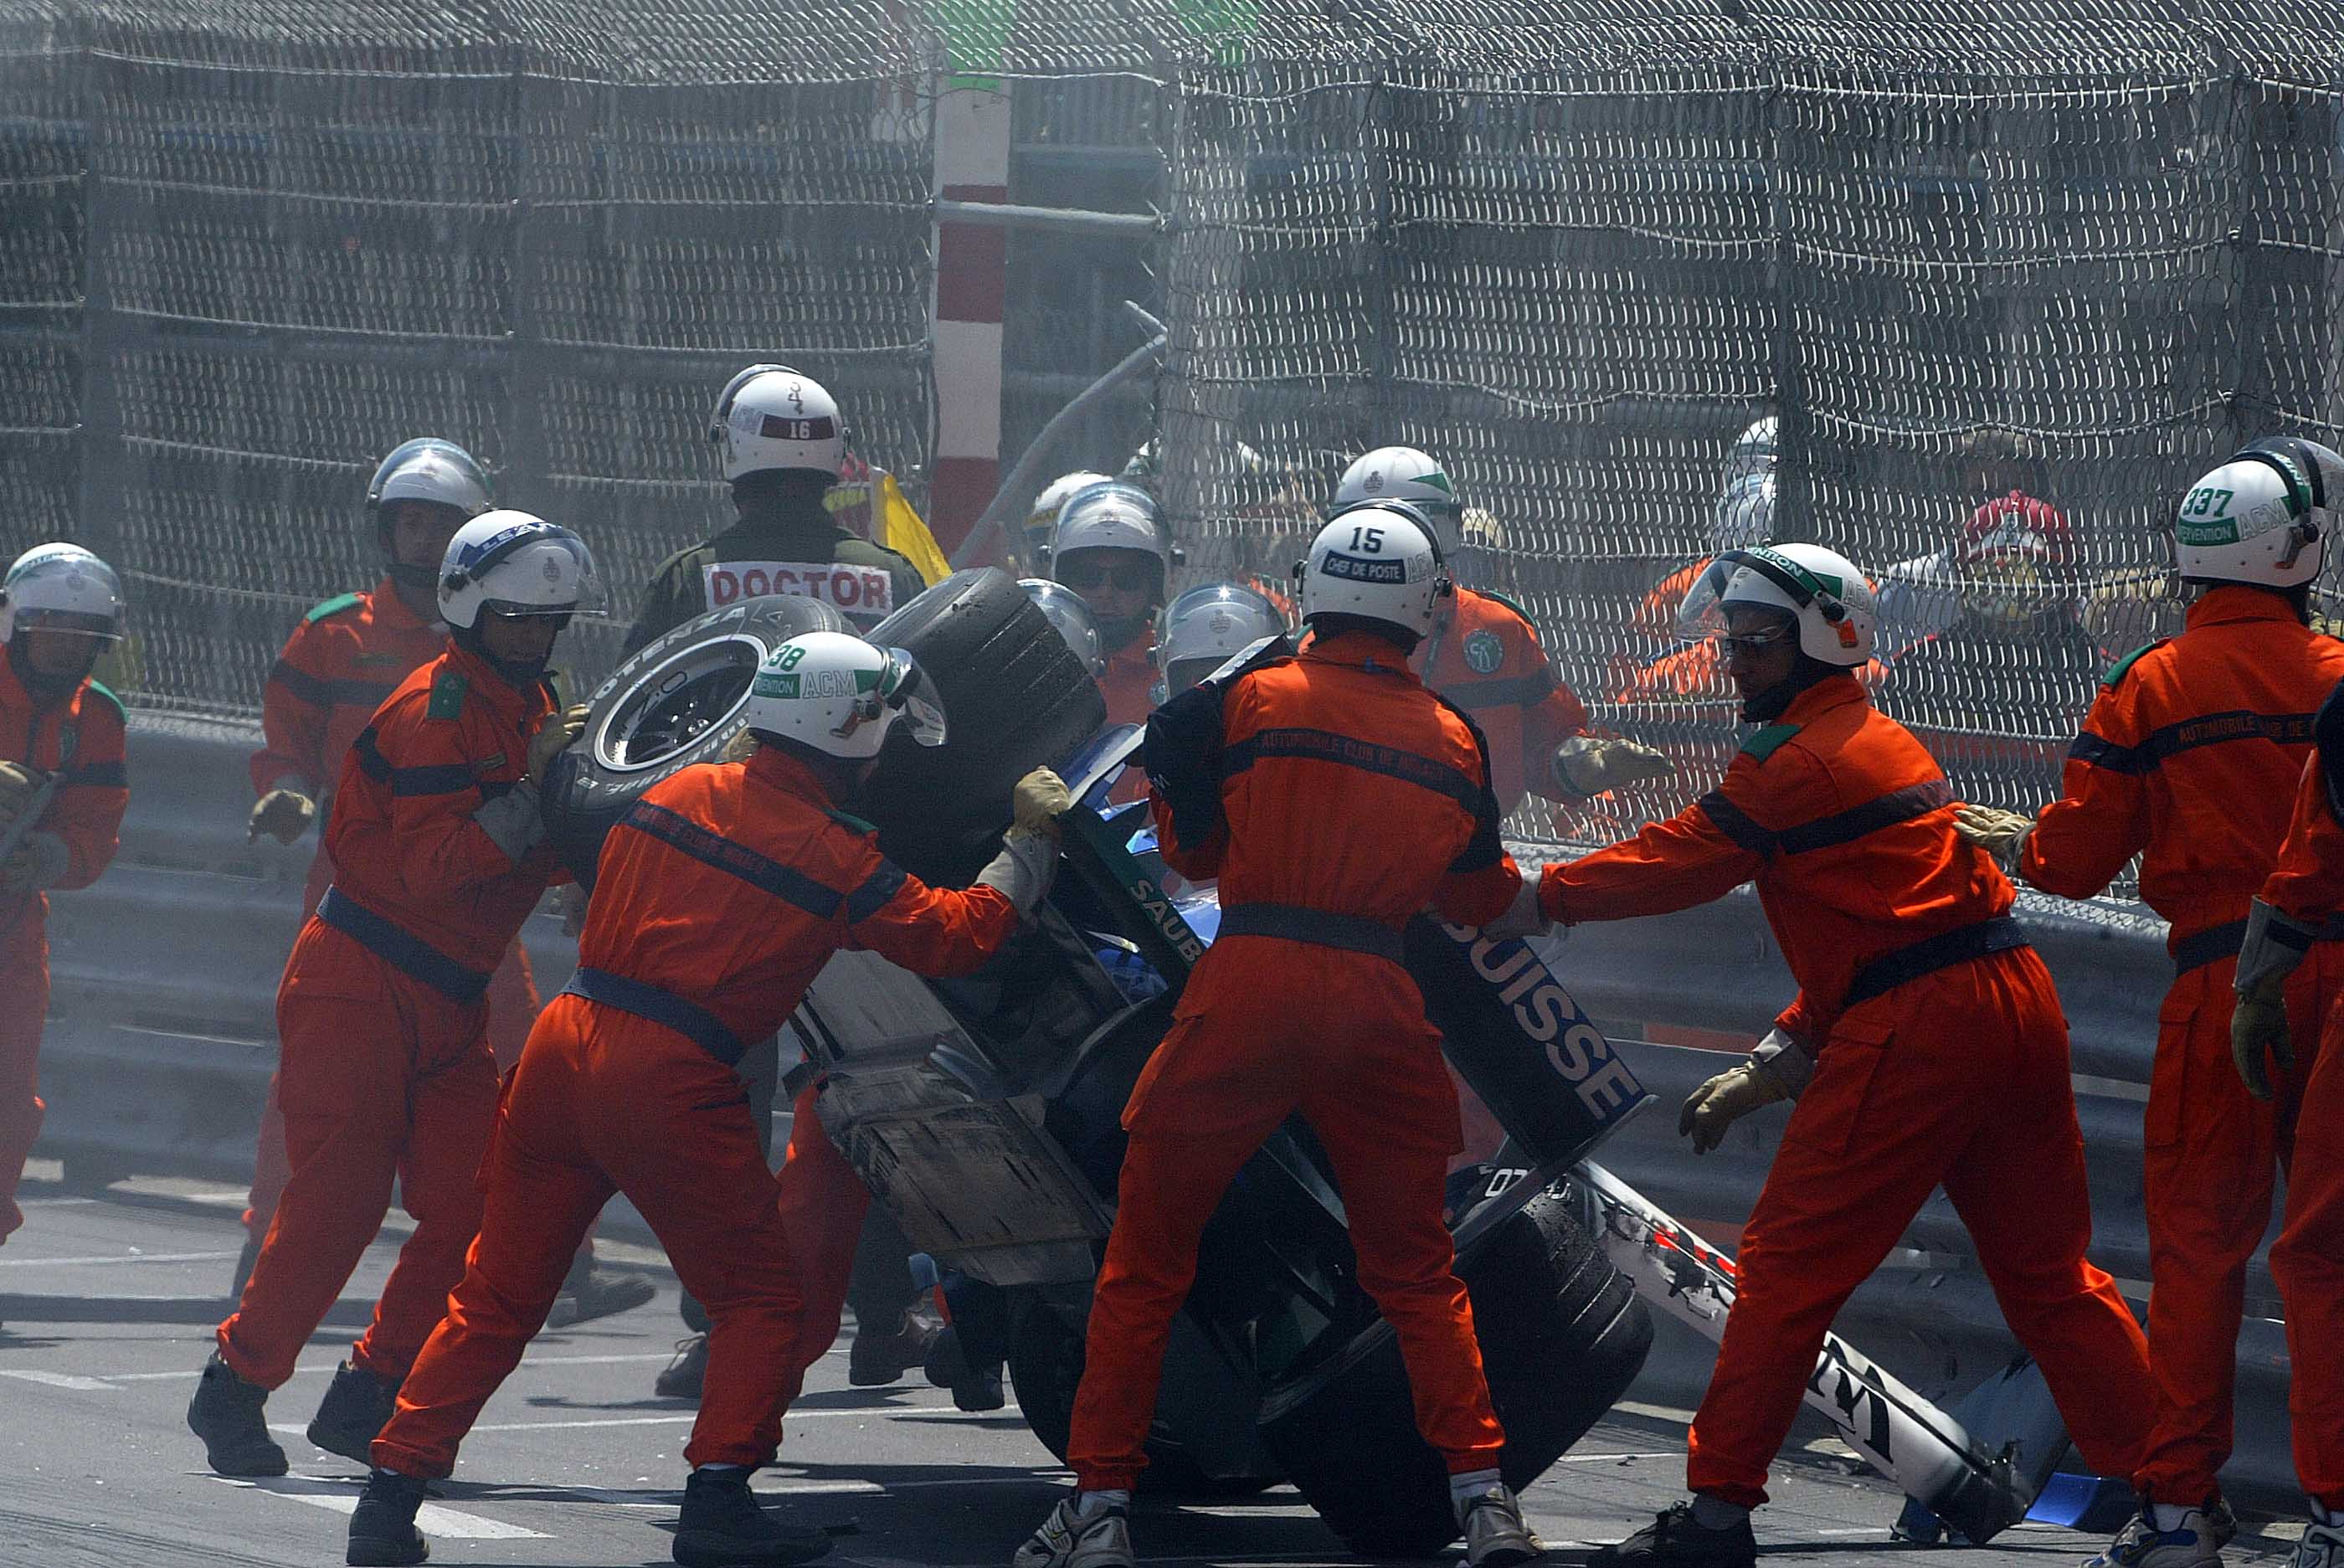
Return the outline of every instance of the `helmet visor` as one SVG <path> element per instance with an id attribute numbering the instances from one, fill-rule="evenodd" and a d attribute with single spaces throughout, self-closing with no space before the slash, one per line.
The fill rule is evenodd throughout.
<path id="1" fill-rule="evenodd" d="M 15 613 L 14 623 L 15 629 L 85 636 L 110 642 L 118 641 L 121 635 L 115 617 L 103 613 L 60 609 L 22 607 Z"/>
<path id="2" fill-rule="evenodd" d="M 941 695 L 907 651 L 892 647 L 886 650 L 887 661 L 880 673 L 877 699 L 897 713 L 896 728 L 907 730 L 915 744 L 932 748 L 944 745 L 947 735 L 946 717 Z"/>

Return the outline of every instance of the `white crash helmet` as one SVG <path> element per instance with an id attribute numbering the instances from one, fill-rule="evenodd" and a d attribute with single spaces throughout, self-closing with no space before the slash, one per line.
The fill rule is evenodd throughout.
<path id="1" fill-rule="evenodd" d="M 1409 503 L 1430 525 L 1444 557 L 1455 556 L 1461 541 L 1461 507 L 1450 479 L 1433 458 L 1420 450 L 1403 446 L 1389 446 L 1373 450 L 1352 462 L 1340 478 L 1329 508 L 1329 517 L 1350 506 L 1371 501 L 1396 501 Z"/>
<path id="2" fill-rule="evenodd" d="M 493 504 L 490 484 L 477 461 L 460 447 L 439 438 L 419 438 L 401 444 L 381 460 L 368 485 L 365 505 L 368 514 L 382 525 L 386 509 L 400 501 L 418 501 L 455 509 L 469 520 L 489 511 Z"/>
<path id="3" fill-rule="evenodd" d="M 1757 546 L 1723 552 L 1701 575 L 1680 606 L 1677 631 L 1682 641 L 1701 642 L 1727 631 L 1723 611 L 1735 604 L 1756 605 L 1786 612 L 1795 619 L 1802 651 L 1820 662 L 1840 667 L 1860 668 L 1873 657 L 1877 630 L 1877 602 L 1872 584 L 1853 563 L 1834 551 L 1807 542 Z"/>
<path id="4" fill-rule="evenodd" d="M 2247 583 L 2284 589 L 2310 582 L 2319 575 L 2335 509 L 2344 499 L 2344 458 L 2325 446 L 2299 438 L 2280 437 L 2256 443 L 2200 479 L 2183 495 L 2176 515 L 2176 552 L 2184 581 Z"/>
<path id="5" fill-rule="evenodd" d="M 1080 595 L 1062 584 L 1039 578 L 1020 581 L 1020 585 L 1042 612 L 1094 679 L 1104 673 L 1106 665 L 1103 641 L 1091 611 Z"/>
<path id="6" fill-rule="evenodd" d="M 1750 423 L 1736 440 L 1728 455 L 1724 483 L 1728 491 L 1741 482 L 1753 477 L 1773 474 L 1778 463 L 1779 417 L 1769 414 Z"/>
<path id="7" fill-rule="evenodd" d="M 1306 623 L 1321 614 L 1352 615 L 1384 622 L 1420 639 L 1433 634 L 1439 612 L 1455 590 L 1431 523 L 1407 502 L 1371 502 L 1341 510 L 1317 533 L 1306 560 L 1298 565 L 1296 578 L 1301 617 Z"/>
<path id="8" fill-rule="evenodd" d="M 1158 563 L 1157 594 L 1161 592 L 1174 558 L 1157 503 L 1144 489 L 1118 480 L 1085 486 L 1066 498 L 1060 508 L 1049 553 L 1054 578 L 1062 573 L 1068 557 L 1082 551 L 1108 549 L 1137 551 L 1153 555 Z"/>
<path id="9" fill-rule="evenodd" d="M 761 663 L 743 711 L 750 731 L 786 739 L 834 757 L 856 761 L 876 756 L 890 733 L 901 722 L 917 744 L 941 746 L 947 731 L 941 700 L 910 654 L 902 649 L 878 647 L 844 632 L 805 632 L 786 640 Z"/>
<path id="10" fill-rule="evenodd" d="M 1716 503 L 1711 520 L 1709 547 L 1714 553 L 1773 542 L 1777 483 L 1772 473 L 1750 475 L 1733 484 Z"/>
<path id="11" fill-rule="evenodd" d="M 1239 652 L 1266 638 L 1282 635 L 1287 630 L 1282 614 L 1266 596 L 1252 588 L 1231 582 L 1217 582 L 1191 589 L 1177 596 L 1157 614 L 1154 652 L 1159 677 L 1157 703 L 1194 686 Z"/>
<path id="12" fill-rule="evenodd" d="M 591 552 L 576 533 L 523 511 L 503 510 L 488 512 L 464 524 L 451 539 L 443 559 L 438 587 L 438 602 L 442 619 L 452 628 L 475 629 L 483 612 L 509 616 L 568 615 L 601 607 L 599 585 Z"/>
<path id="13" fill-rule="evenodd" d="M 1059 476 L 1045 486 L 1036 496 L 1023 529 L 1029 554 L 1036 563 L 1046 560 L 1052 548 L 1056 523 L 1064 503 L 1077 492 L 1094 485 L 1111 482 L 1108 475 L 1090 470 L 1078 470 Z"/>
<path id="14" fill-rule="evenodd" d="M 11 640 L 18 631 L 37 630 L 69 632 L 108 642 L 119 640 L 125 602 L 118 577 L 103 560 L 82 547 L 61 541 L 36 545 L 17 557 L 0 582 L 0 644 Z"/>
<path id="15" fill-rule="evenodd" d="M 742 369 L 726 384 L 712 413 L 709 436 L 720 453 L 723 478 L 729 481 L 765 470 L 809 470 L 836 478 L 846 452 L 846 433 L 835 400 L 819 382 L 787 366 L 759 363 Z"/>

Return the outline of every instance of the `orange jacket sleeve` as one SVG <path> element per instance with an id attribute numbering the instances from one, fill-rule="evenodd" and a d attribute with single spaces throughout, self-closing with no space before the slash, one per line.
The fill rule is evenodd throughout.
<path id="1" fill-rule="evenodd" d="M 328 683 L 332 678 L 328 645 L 340 632 L 328 622 L 305 622 L 293 632 L 264 684 L 262 702 L 264 744 L 250 759 L 250 774 L 256 797 L 278 787 L 292 787 L 314 798 L 326 785 L 325 744 L 331 707 Z"/>
<path id="2" fill-rule="evenodd" d="M 486 798 L 517 786 L 479 781 L 475 770 L 489 760 L 468 754 L 462 722 L 426 718 L 420 701 L 389 707 L 354 743 L 343 768 L 344 786 L 359 769 L 389 792 L 390 832 L 376 838 L 369 852 L 389 855 L 399 880 L 410 895 L 426 899 L 511 876 L 519 865 L 473 818 Z M 517 771 L 525 743 L 516 733 L 508 743 L 506 765 Z M 548 854 L 541 843 L 522 858 Z M 338 863 L 343 850 L 332 847 Z"/>
<path id="3" fill-rule="evenodd" d="M 1746 754 L 1736 758 L 1719 787 L 1666 822 L 1650 824 L 1634 837 L 1571 862 L 1548 865 L 1541 886 L 1541 909 L 1549 920 L 1569 924 L 1668 913 L 1710 902 L 1756 875 L 1765 862 L 1763 854 L 1750 844 L 1761 835 L 1773 833 L 1783 819 L 1773 785 L 1791 772 L 1780 759 L 1770 769 L 1769 788 L 1760 788 L 1758 764 Z"/>
<path id="4" fill-rule="evenodd" d="M 2307 925 L 2320 926 L 2344 906 L 2344 826 L 2330 799 L 2329 779 L 2316 751 L 2307 764 L 2299 784 L 2293 818 L 2274 869 L 2261 889 L 2260 897 L 2283 914 Z"/>
<path id="5" fill-rule="evenodd" d="M 2096 698 L 2064 765 L 2062 797 L 2041 810 L 2019 861 L 2019 875 L 2035 886 L 2067 898 L 2086 898 L 2100 893 L 2149 842 L 2149 808 L 2146 765 L 2139 748 L 2138 726 L 2122 687 L 2104 687 Z"/>
<path id="6" fill-rule="evenodd" d="M 55 834 L 65 843 L 68 855 L 67 870 L 52 890 L 72 890 L 89 886 L 104 873 L 117 851 L 119 828 L 128 804 L 125 723 L 121 708 L 109 697 L 85 686 L 80 697 L 79 733 L 73 755 L 60 771 L 58 788 L 36 826 L 39 831 Z"/>
<path id="7" fill-rule="evenodd" d="M 847 895 L 848 948 L 875 952 L 917 975 L 944 977 L 972 973 L 995 954 L 1017 926 L 1017 914 L 1008 898 L 990 886 L 980 885 L 963 890 L 935 889 L 899 869 L 865 839 L 858 860 L 862 876 Z"/>

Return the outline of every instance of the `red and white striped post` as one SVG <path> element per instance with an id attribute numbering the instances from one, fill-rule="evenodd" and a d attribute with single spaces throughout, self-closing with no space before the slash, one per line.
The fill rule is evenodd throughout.
<path id="1" fill-rule="evenodd" d="M 936 262 L 931 349 L 937 399 L 929 522 L 945 553 L 954 552 L 992 499 L 999 480 L 1006 231 L 1002 228 L 939 218 L 935 233 Z M 938 200 L 1000 204 L 1007 201 L 1012 122 L 1009 84 L 997 78 L 945 77 L 935 108 L 935 185 Z"/>

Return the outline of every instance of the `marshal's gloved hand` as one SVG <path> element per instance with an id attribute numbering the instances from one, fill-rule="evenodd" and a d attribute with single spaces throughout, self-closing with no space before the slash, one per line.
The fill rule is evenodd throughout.
<path id="1" fill-rule="evenodd" d="M 531 784 L 542 784 L 544 775 L 553 758 L 568 748 L 581 733 L 590 711 L 586 705 L 579 704 L 549 715 L 529 743 L 525 772 Z"/>
<path id="2" fill-rule="evenodd" d="M 1480 935 L 1491 938 L 1524 937 L 1545 931 L 1550 925 L 1539 906 L 1539 890 L 1545 867 L 1539 865 L 1525 869 L 1521 885 L 1506 911 L 1482 926 Z"/>
<path id="3" fill-rule="evenodd" d="M 1746 1061 L 1706 1080 L 1683 1102 L 1679 1123 L 1680 1135 L 1692 1138 L 1695 1154 L 1703 1155 L 1718 1147 L 1730 1127 L 1743 1117 L 1763 1107 L 1797 1097 L 1812 1074 L 1812 1059 L 1797 1041 L 1778 1028 L 1770 1032 Z"/>
<path id="4" fill-rule="evenodd" d="M 2293 1070 L 2294 1060 L 2284 995 L 2286 982 L 2318 936 L 2314 927 L 2286 915 L 2258 898 L 2253 901 L 2236 972 L 2237 999 L 2231 1023 L 2231 1052 L 2236 1068 L 2251 1097 L 2267 1101 L 2272 1098 L 2272 1089 L 2264 1067 L 2267 1057 L 2283 1074 Z"/>
<path id="5" fill-rule="evenodd" d="M 43 782 L 43 775 L 36 771 L 13 761 L 0 761 L 0 827 L 12 823 L 36 794 Z"/>
<path id="6" fill-rule="evenodd" d="M 296 790 L 278 788 L 270 790 L 258 800 L 248 816 L 248 842 L 253 842 L 264 833 L 288 845 L 298 839 L 317 815 L 315 803 L 307 795 Z"/>
<path id="7" fill-rule="evenodd" d="M 1674 774 L 1674 764 L 1660 750 L 1624 739 L 1598 738 L 1580 735 L 1557 746 L 1551 763 L 1552 776 L 1562 788 L 1579 795 L 1592 796 L 1628 784 L 1667 777 Z"/>
<path id="8" fill-rule="evenodd" d="M 2036 824 L 2031 815 L 1991 807 L 1962 803 L 1955 810 L 1955 830 L 1965 839 L 1986 851 L 2006 865 L 2015 865 Z"/>
<path id="9" fill-rule="evenodd" d="M 1009 832 L 1012 836 L 1046 835 L 1055 838 L 1059 829 L 1057 818 L 1074 805 L 1067 785 L 1049 768 L 1036 768 L 1018 780 L 1013 790 L 1013 826 Z"/>

